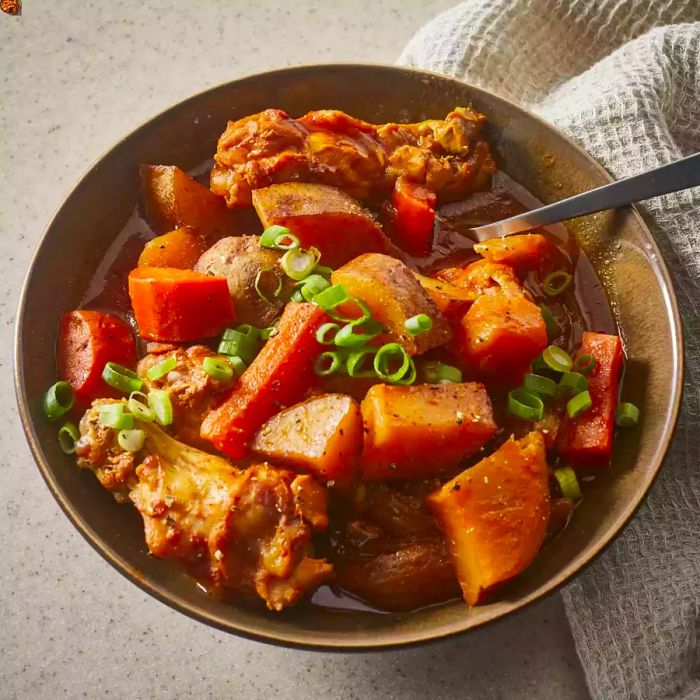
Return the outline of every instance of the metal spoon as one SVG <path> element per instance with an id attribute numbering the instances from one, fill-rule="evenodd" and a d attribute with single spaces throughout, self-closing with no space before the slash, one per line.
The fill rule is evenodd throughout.
<path id="1" fill-rule="evenodd" d="M 467 235 L 480 242 L 513 234 L 577 217 L 619 207 L 640 201 L 700 185 L 700 152 L 674 162 L 568 198 L 555 203 L 490 224 L 471 229 Z"/>

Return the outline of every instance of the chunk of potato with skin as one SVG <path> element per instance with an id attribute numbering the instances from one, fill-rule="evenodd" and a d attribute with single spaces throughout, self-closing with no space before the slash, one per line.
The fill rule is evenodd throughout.
<path id="1" fill-rule="evenodd" d="M 351 397 L 338 394 L 328 394 L 314 397 L 284 410 L 274 416 L 260 428 L 249 444 L 251 450 L 275 463 L 281 464 L 293 469 L 311 473 L 320 480 L 346 483 L 351 480 L 358 463 L 363 441 L 363 428 L 360 407 Z"/>
<path id="2" fill-rule="evenodd" d="M 190 227 L 181 227 L 162 235 L 158 236 L 146 243 L 138 261 L 138 267 L 166 267 L 182 269 L 192 269 L 199 258 L 208 246 L 206 239 Z"/>
<path id="3" fill-rule="evenodd" d="M 261 247 L 257 236 L 235 236 L 224 238 L 218 241 L 201 255 L 194 267 L 196 271 L 211 275 L 226 277 L 228 285 L 237 313 L 238 322 L 264 327 L 268 326 L 281 312 L 284 305 L 284 300 L 289 298 L 294 282 L 283 271 L 279 265 L 281 252 Z M 261 270 L 273 271 L 260 278 L 260 286 L 267 299 L 262 298 L 255 289 L 256 277 Z M 278 295 L 274 296 L 278 280 L 283 286 Z"/>
<path id="4" fill-rule="evenodd" d="M 418 355 L 448 342 L 453 334 L 449 326 L 435 304 L 407 266 L 400 261 L 385 255 L 374 253 L 368 253 L 359 256 L 332 273 L 332 282 L 343 286 L 350 295 L 360 298 L 367 304 L 374 318 L 380 322 L 388 329 L 388 333 L 381 338 L 382 342 L 392 341 L 399 342 L 410 355 Z M 418 314 L 427 314 L 432 320 L 432 329 L 413 337 L 407 330 L 404 322 Z"/>
<path id="5" fill-rule="evenodd" d="M 379 608 L 394 611 L 401 611 L 414 609 L 459 596 L 459 587 L 447 548 L 441 539 L 434 538 L 396 546 L 395 550 L 372 557 L 361 557 L 354 561 L 342 560 L 334 565 L 337 585 Z"/>
<path id="6" fill-rule="evenodd" d="M 166 232 L 179 227 L 190 226 L 202 235 L 207 236 L 212 240 L 231 233 L 234 225 L 235 215 L 227 208 L 223 199 L 214 194 L 206 187 L 195 180 L 177 166 L 149 165 L 140 165 L 141 194 L 147 221 L 157 233 Z"/>
<path id="7" fill-rule="evenodd" d="M 549 478 L 543 439 L 540 433 L 533 432 L 519 440 L 510 439 L 492 454 L 454 478 L 428 497 L 427 502 L 446 536 L 465 600 L 471 605 L 477 605 L 497 585 L 521 573 L 535 558 L 546 536 L 550 512 Z"/>
<path id="8" fill-rule="evenodd" d="M 361 469 L 364 480 L 418 479 L 433 476 L 444 470 L 454 466 L 480 449 L 496 432 L 491 403 L 483 385 L 476 383 L 400 386 L 376 385 L 369 390 L 361 405 L 365 431 L 365 439 Z"/>
<path id="9" fill-rule="evenodd" d="M 413 274 L 428 294 L 444 317 L 449 320 L 458 320 L 462 318 L 474 299 L 474 295 L 467 290 L 462 289 L 442 280 L 422 275 L 415 272 Z"/>
<path id="10" fill-rule="evenodd" d="M 300 241 L 304 248 L 316 247 L 321 253 L 321 263 L 333 267 L 340 266 L 364 252 L 388 252 L 393 250 L 391 243 L 371 214 L 354 199 L 337 188 L 325 185 L 308 183 L 284 183 L 253 191 L 253 205 L 264 227 L 275 225 L 286 226 Z"/>

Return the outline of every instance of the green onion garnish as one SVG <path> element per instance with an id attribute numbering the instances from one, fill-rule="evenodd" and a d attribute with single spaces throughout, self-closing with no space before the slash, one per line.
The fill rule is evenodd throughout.
<path id="1" fill-rule="evenodd" d="M 333 269 L 327 266 L 319 265 L 317 264 L 313 272 L 316 274 L 326 277 L 330 277 L 333 271 Z"/>
<path id="2" fill-rule="evenodd" d="M 155 415 L 148 405 L 148 399 L 147 395 L 141 392 L 132 392 L 129 397 L 127 404 L 129 411 L 139 420 L 146 422 L 151 422 L 155 419 Z"/>
<path id="3" fill-rule="evenodd" d="M 163 390 L 152 390 L 148 395 L 148 402 L 155 415 L 156 420 L 160 425 L 165 426 L 170 425 L 173 420 L 173 410 L 171 401 L 167 392 Z"/>
<path id="4" fill-rule="evenodd" d="M 343 286 L 339 284 L 333 285 L 316 295 L 313 302 L 326 311 L 331 310 L 348 299 L 349 295 Z"/>
<path id="5" fill-rule="evenodd" d="M 274 268 L 268 267 L 266 268 L 261 268 L 256 274 L 254 282 L 254 288 L 259 297 L 268 304 L 272 305 L 281 292 L 283 284 L 281 278 L 277 273 Z M 272 284 L 274 284 L 274 290 L 269 293 L 262 288 L 267 286 L 264 277 L 266 275 L 272 279 Z"/>
<path id="6" fill-rule="evenodd" d="M 290 297 L 290 301 L 295 302 L 304 302 L 305 300 L 301 292 L 301 289 L 295 289 Z"/>
<path id="7" fill-rule="evenodd" d="M 616 422 L 619 427 L 632 427 L 638 423 L 640 413 L 638 408 L 635 404 L 627 402 L 623 402 L 618 405 L 616 413 Z"/>
<path id="8" fill-rule="evenodd" d="M 378 377 L 385 381 L 392 383 L 397 383 L 406 376 L 410 369 L 410 357 L 404 348 L 399 343 L 388 343 L 379 348 L 374 358 L 373 366 Z M 396 369 L 392 368 L 397 365 Z"/>
<path id="9" fill-rule="evenodd" d="M 227 382 L 231 380 L 234 374 L 234 370 L 230 363 L 226 359 L 213 357 L 205 357 L 202 363 L 202 367 L 207 375 L 220 382 Z"/>
<path id="10" fill-rule="evenodd" d="M 539 307 L 546 326 L 547 333 L 550 340 L 557 337 L 561 331 L 558 323 L 549 308 L 544 304 Z"/>
<path id="11" fill-rule="evenodd" d="M 343 361 L 341 353 L 337 351 L 328 351 L 320 354 L 317 358 L 314 367 L 315 374 L 319 376 L 326 376 L 335 373 L 341 368 Z"/>
<path id="12" fill-rule="evenodd" d="M 346 361 L 346 369 L 349 376 L 355 378 L 364 378 L 377 376 L 372 366 L 372 362 L 376 352 L 376 348 L 370 347 L 363 347 L 349 352 Z"/>
<path id="13" fill-rule="evenodd" d="M 414 336 L 430 331 L 433 325 L 432 319 L 427 314 L 419 314 L 406 320 L 404 326 L 409 333 Z"/>
<path id="14" fill-rule="evenodd" d="M 510 391 L 508 395 L 508 409 L 510 413 L 520 418 L 531 421 L 537 421 L 542 420 L 544 413 L 544 405 L 541 398 L 536 394 L 523 388 L 518 388 Z"/>
<path id="15" fill-rule="evenodd" d="M 361 324 L 355 323 L 348 323 L 337 332 L 335 336 L 334 342 L 338 347 L 353 348 L 357 348 L 367 343 L 378 336 L 385 331 L 384 327 L 374 319 L 370 318 Z"/>
<path id="16" fill-rule="evenodd" d="M 263 341 L 267 341 L 277 333 L 277 329 L 273 321 L 273 324 L 266 328 L 260 329 L 260 339 Z"/>
<path id="17" fill-rule="evenodd" d="M 300 240 L 286 227 L 278 225 L 273 225 L 264 230 L 259 240 L 259 245 L 263 247 L 285 250 L 293 249 L 300 246 Z"/>
<path id="18" fill-rule="evenodd" d="M 577 372 L 567 372 L 563 373 L 559 382 L 559 392 L 563 395 L 573 396 L 587 390 L 588 388 L 588 381 L 585 376 Z"/>
<path id="19" fill-rule="evenodd" d="M 138 429 L 125 429 L 118 432 L 117 439 L 119 446 L 126 451 L 131 452 L 138 452 L 143 446 L 145 439 L 145 431 Z"/>
<path id="20" fill-rule="evenodd" d="M 590 393 L 587 391 L 582 391 L 569 400 L 566 405 L 567 413 L 570 418 L 574 418 L 582 414 L 591 408 L 592 404 L 592 399 Z"/>
<path id="21" fill-rule="evenodd" d="M 423 363 L 422 372 L 426 382 L 443 384 L 452 383 L 460 383 L 462 380 L 462 372 L 456 367 L 437 361 L 431 361 Z"/>
<path id="22" fill-rule="evenodd" d="M 596 368 L 597 362 L 593 355 L 589 354 L 585 354 L 580 356 L 575 360 L 574 365 L 575 369 L 579 372 L 583 374 L 589 374 Z"/>
<path id="23" fill-rule="evenodd" d="M 571 370 L 572 366 L 572 361 L 570 356 L 562 349 L 554 345 L 550 345 L 542 352 L 542 360 L 548 368 L 557 372 L 567 372 Z"/>
<path id="24" fill-rule="evenodd" d="M 177 366 L 177 360 L 174 354 L 156 365 L 148 369 L 146 373 L 147 378 L 152 381 L 156 381 L 167 375 L 172 370 Z"/>
<path id="25" fill-rule="evenodd" d="M 313 251 L 300 248 L 294 248 L 286 252 L 280 260 L 280 265 L 289 278 L 299 281 L 308 277 L 316 266 L 318 259 Z"/>
<path id="26" fill-rule="evenodd" d="M 236 332 L 241 333 L 246 336 L 252 340 L 257 342 L 260 337 L 260 329 L 257 327 L 250 324 L 239 324 L 235 329 Z M 231 329 L 227 329 L 223 335 L 223 339 L 228 339 L 227 333 L 232 333 Z"/>
<path id="27" fill-rule="evenodd" d="M 98 413 L 100 423 L 105 426 L 116 430 L 129 429 L 133 429 L 134 425 L 134 416 L 126 411 L 123 403 L 116 403 L 114 404 L 104 404 L 99 406 Z"/>
<path id="28" fill-rule="evenodd" d="M 246 363 L 239 357 L 235 356 L 231 356 L 226 358 L 227 359 L 232 368 L 234 373 L 236 377 L 240 377 L 244 372 L 247 368 Z"/>
<path id="29" fill-rule="evenodd" d="M 531 373 L 525 375 L 523 383 L 524 388 L 529 391 L 541 396 L 554 397 L 557 393 L 557 383 L 553 380 L 547 377 Z"/>
<path id="30" fill-rule="evenodd" d="M 70 410 L 74 404 L 75 396 L 74 390 L 70 383 L 63 381 L 59 381 L 50 387 L 44 396 L 43 401 L 43 410 L 46 417 L 50 422 L 56 420 Z"/>
<path id="31" fill-rule="evenodd" d="M 80 437 L 79 429 L 71 422 L 67 422 L 59 429 L 57 437 L 59 445 L 62 451 L 66 454 L 73 454 L 76 448 L 76 444 Z"/>
<path id="32" fill-rule="evenodd" d="M 417 372 L 415 364 L 413 358 L 409 358 L 409 368 L 405 375 L 396 383 L 402 385 L 412 385 L 415 381 L 417 377 Z"/>
<path id="33" fill-rule="evenodd" d="M 326 345 L 330 345 L 334 344 L 336 334 L 340 329 L 339 324 L 333 323 L 325 323 L 316 331 L 316 340 L 321 344 Z"/>
<path id="34" fill-rule="evenodd" d="M 558 483 L 563 496 L 572 500 L 579 500 L 581 497 L 581 493 L 580 488 L 575 471 L 570 467 L 565 467 L 554 470 L 554 476 Z"/>
<path id="35" fill-rule="evenodd" d="M 560 295 L 570 286 L 573 280 L 572 275 L 565 271 L 562 270 L 553 272 L 546 276 L 543 282 L 543 290 L 547 296 L 554 297 Z"/>
<path id="36" fill-rule="evenodd" d="M 312 274 L 301 281 L 300 291 L 304 300 L 311 302 L 315 296 L 324 290 L 330 287 L 331 283 L 325 278 L 317 274 Z"/>
<path id="37" fill-rule="evenodd" d="M 113 362 L 107 362 L 102 373 L 102 377 L 105 382 L 111 386 L 125 393 L 130 393 L 134 391 L 140 391 L 143 385 L 143 381 L 139 378 L 137 374 L 130 370 Z"/>
<path id="38" fill-rule="evenodd" d="M 257 341 L 237 330 L 227 329 L 224 334 L 217 348 L 218 353 L 230 356 L 235 356 L 239 357 L 246 362 L 251 362 L 257 354 L 258 349 L 258 345 Z"/>

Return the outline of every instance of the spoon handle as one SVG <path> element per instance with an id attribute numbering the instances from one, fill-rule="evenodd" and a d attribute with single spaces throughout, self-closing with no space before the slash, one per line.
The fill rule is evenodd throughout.
<path id="1" fill-rule="evenodd" d="M 700 185 L 700 152 L 638 175 L 632 176 L 507 219 L 473 229 L 470 234 L 480 241 L 501 237 L 573 218 L 623 206 L 640 201 Z"/>

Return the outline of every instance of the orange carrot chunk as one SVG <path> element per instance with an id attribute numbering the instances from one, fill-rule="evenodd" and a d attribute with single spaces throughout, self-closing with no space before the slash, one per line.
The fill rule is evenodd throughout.
<path id="1" fill-rule="evenodd" d="M 246 454 L 248 442 L 261 425 L 283 408 L 301 400 L 313 376 L 313 363 L 321 348 L 316 338 L 316 331 L 328 318 L 325 312 L 317 305 L 305 303 L 288 303 L 277 326 L 277 332 L 266 344 L 222 403 L 206 416 L 201 428 L 201 436 L 235 460 Z"/>
<path id="2" fill-rule="evenodd" d="M 394 237 L 395 242 L 403 249 L 412 255 L 419 257 L 428 255 L 431 249 L 433 230 L 435 218 L 436 194 L 423 185 L 401 177 L 396 181 L 392 196 L 392 202 L 396 210 Z"/>
<path id="3" fill-rule="evenodd" d="M 101 396 L 110 396 L 113 392 L 102 379 L 101 375 L 106 363 L 111 361 L 132 368 L 136 361 L 135 346 L 131 327 L 123 320 L 111 314 L 87 310 L 77 310 L 63 314 L 60 322 L 58 348 L 58 371 L 60 378 L 69 382 L 73 387 L 77 396 L 88 401 Z"/>
<path id="4" fill-rule="evenodd" d="M 550 514 L 549 479 L 542 434 L 533 432 L 519 440 L 510 439 L 495 452 L 442 486 L 425 500 L 446 536 L 465 600 L 472 606 L 482 602 L 487 593 L 497 585 L 521 573 L 535 558 L 545 538 Z"/>
<path id="5" fill-rule="evenodd" d="M 623 363 L 623 353 L 621 341 L 618 336 L 589 332 L 584 332 L 582 340 L 582 345 L 576 357 L 589 354 L 596 360 L 596 365 L 588 378 L 588 390 L 591 396 L 592 404 L 590 409 L 576 418 L 565 417 L 558 433 L 558 451 L 565 460 L 579 466 L 596 467 L 607 467 L 612 456 L 616 409 L 618 399 L 619 381 Z"/>
<path id="6" fill-rule="evenodd" d="M 498 238 L 474 245 L 474 250 L 491 263 L 498 263 L 512 266 L 520 272 L 526 271 L 540 266 L 543 260 L 552 254 L 554 250 L 552 242 L 545 236 L 541 234 L 522 234 Z"/>
<path id="7" fill-rule="evenodd" d="M 129 276 L 129 294 L 140 334 L 143 338 L 164 342 L 183 342 L 216 336 L 235 319 L 235 312 L 226 277 L 215 277 L 192 271 L 172 268 L 142 267 L 132 270 Z"/>
<path id="8" fill-rule="evenodd" d="M 199 258 L 208 247 L 206 239 L 190 227 L 181 227 L 153 239 L 146 243 L 138 261 L 138 267 L 166 267 L 182 269 L 192 269 Z"/>

